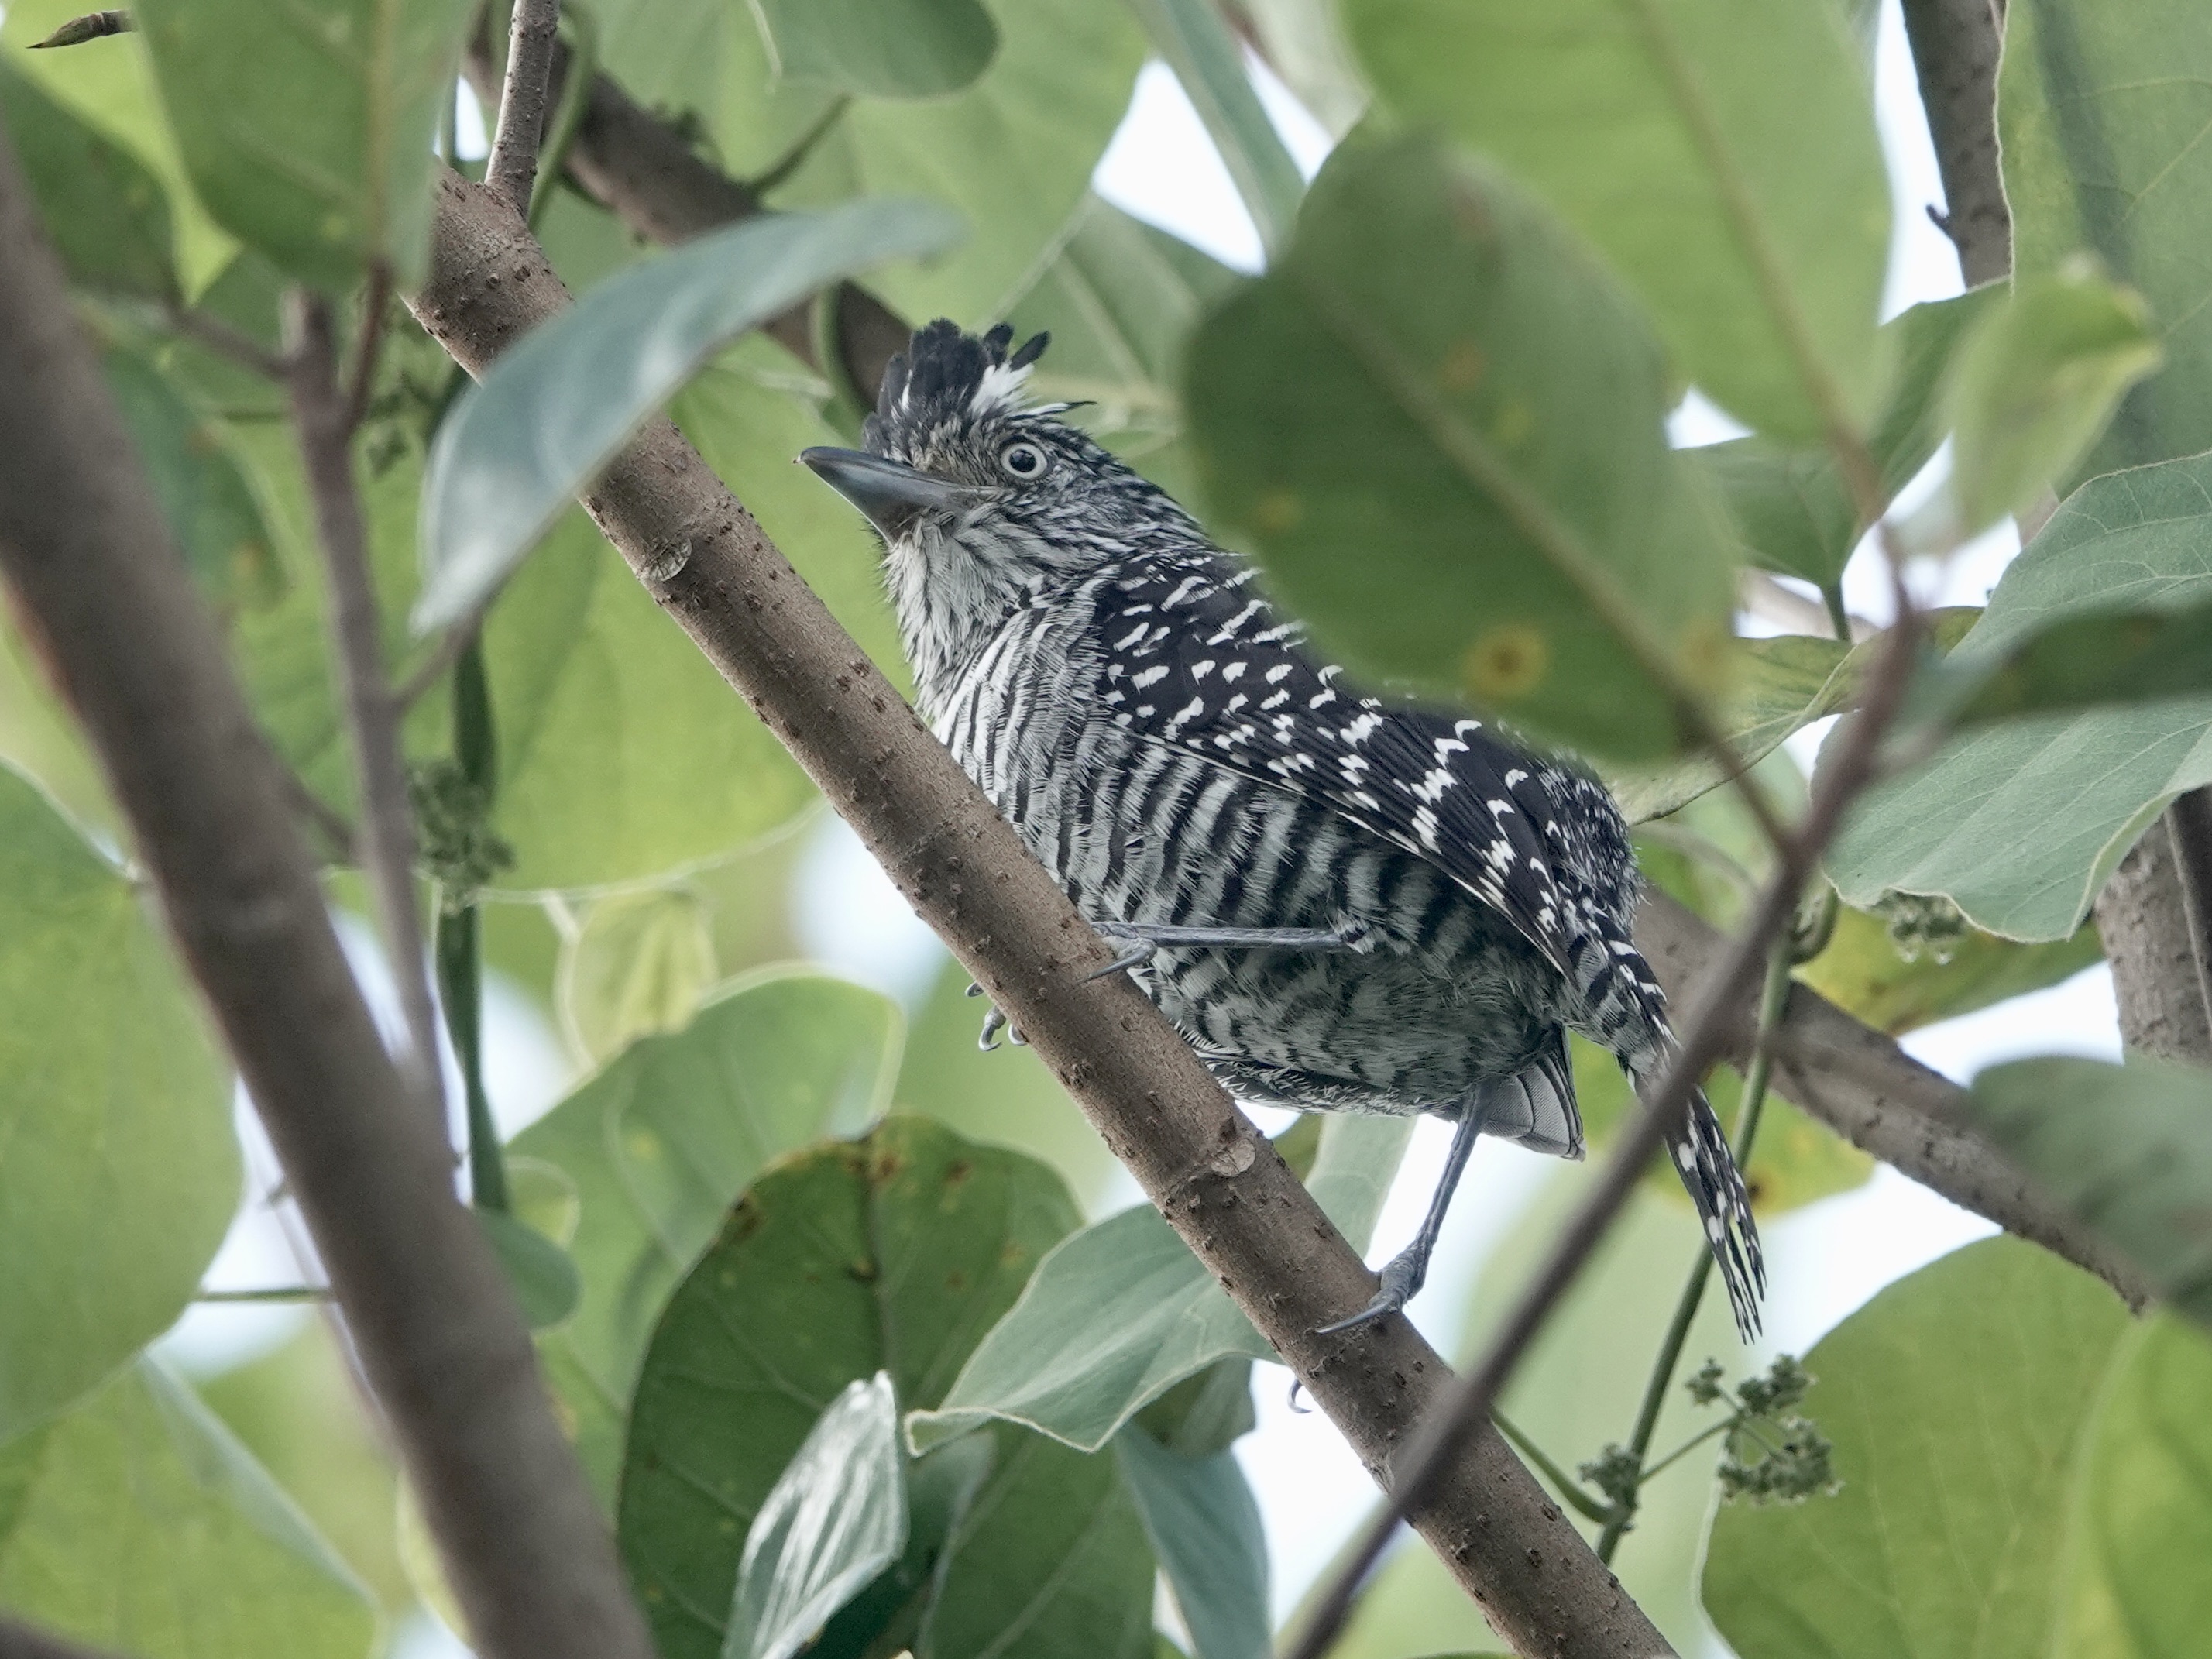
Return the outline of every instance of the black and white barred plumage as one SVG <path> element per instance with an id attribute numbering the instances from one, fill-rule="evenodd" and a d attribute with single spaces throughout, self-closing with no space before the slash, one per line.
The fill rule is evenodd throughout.
<path id="1" fill-rule="evenodd" d="M 926 719 L 1094 923 L 1137 929 L 1301 930 L 1329 936 L 1334 948 L 1169 945 L 1144 957 L 1133 974 L 1235 1095 L 1304 1109 L 1481 1116 L 1481 1131 L 1571 1158 L 1583 1152 L 1565 1032 L 1580 1032 L 1610 1050 L 1638 1083 L 1654 1081 L 1673 1046 L 1662 993 L 1629 935 L 1639 883 L 1622 818 L 1600 784 L 1530 753 L 1479 721 L 1377 700 L 1309 653 L 1301 627 L 1272 608 L 1249 564 L 1218 548 L 1174 501 L 1020 391 L 1042 337 L 1010 355 L 1005 327 L 976 339 L 939 321 L 890 366 L 861 454 L 810 451 L 812 460 L 884 531 L 887 577 Z M 1701 1216 L 1741 1328 L 1753 1330 L 1765 1274 L 1747 1197 L 1721 1129 L 1700 1093 L 1672 1154 Z"/>

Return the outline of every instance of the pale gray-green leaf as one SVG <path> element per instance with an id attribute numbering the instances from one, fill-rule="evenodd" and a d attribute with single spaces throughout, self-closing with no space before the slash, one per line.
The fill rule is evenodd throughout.
<path id="1" fill-rule="evenodd" d="M 557 1243 L 512 1215 L 495 1211 L 478 1210 L 472 1212 L 492 1247 L 530 1328 L 535 1332 L 561 1325 L 574 1312 L 581 1294 L 581 1282 L 575 1262 Z"/>
<path id="2" fill-rule="evenodd" d="M 1119 1431 L 1113 1443 L 1119 1466 L 1194 1643 L 1194 1659 L 1267 1659 L 1271 1652 L 1267 1542 L 1255 1499 L 1233 1452 L 1224 1449 L 1200 1457 L 1186 1456 L 1161 1445 L 1133 1424 Z"/>
<path id="3" fill-rule="evenodd" d="M 885 259 L 939 252 L 957 237 L 958 221 L 943 210 L 918 201 L 859 202 L 817 214 L 773 216 L 739 223 L 614 277 L 503 355 L 489 374 L 454 406 L 440 428 L 425 476 L 420 534 L 426 575 L 411 617 L 418 633 L 453 623 L 483 604 L 621 444 L 728 341 L 837 278 Z M 688 544 L 654 550 L 672 577 L 690 556 Z"/>
<path id="4" fill-rule="evenodd" d="M 1947 742 L 1930 763 L 1868 792 L 1826 856 L 1828 871 L 1848 902 L 1864 907 L 1889 890 L 1948 896 L 1984 931 L 2027 941 L 2065 939 L 2074 933 L 2105 879 L 2143 828 L 2174 794 L 2212 781 L 2212 698 L 2200 696 L 2023 719 L 1972 731 Z M 2101 612 L 2179 611 L 2212 598 L 2212 458 L 2194 457 L 2106 476 L 2079 489 L 2001 579 L 1982 617 L 1952 653 L 1954 666 L 2003 657 L 2058 621 Z"/>
<path id="5" fill-rule="evenodd" d="M 749 1528 L 722 1651 L 723 1659 L 792 1659 L 842 1607 L 900 1556 L 908 1539 L 906 1482 L 890 1376 L 879 1370 L 872 1379 L 850 1382 L 822 1414 L 761 1504 Z"/>
<path id="6" fill-rule="evenodd" d="M 984 1337 L 937 1409 L 909 1413 L 907 1433 L 917 1450 L 941 1442 L 994 1417 L 1022 1423 L 1087 1452 L 1103 1448 L 1138 1410 L 1177 1382 L 1224 1358 L 1266 1358 L 1273 1352 L 1155 1210 L 1139 1206 L 1070 1236 L 1042 1261 L 1013 1308 Z M 1309 1188 L 1355 1248 L 1364 1248 L 1412 1130 L 1407 1120 L 1335 1115 L 1327 1121 Z"/>
<path id="7" fill-rule="evenodd" d="M 972 83 L 987 68 L 998 47 L 998 29 L 978 0 L 755 0 L 752 9 L 780 75 L 794 82 L 828 85 L 852 96 L 924 99 L 958 92 Z"/>

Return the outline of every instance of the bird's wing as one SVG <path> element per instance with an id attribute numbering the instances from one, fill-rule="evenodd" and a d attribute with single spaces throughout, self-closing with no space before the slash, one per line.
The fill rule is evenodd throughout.
<path id="1" fill-rule="evenodd" d="M 1300 625 L 1280 618 L 1252 584 L 1252 572 L 1218 556 L 1158 562 L 1102 592 L 1097 619 L 1103 702 L 1113 722 L 1149 741 L 1187 750 L 1276 787 L 1318 801 L 1378 838 L 1437 867 L 1508 921 L 1548 962 L 1567 973 L 1575 923 L 1547 836 L 1551 804 L 1528 757 L 1491 737 L 1480 722 L 1391 707 L 1341 687 L 1340 667 L 1318 662 L 1305 650 Z"/>

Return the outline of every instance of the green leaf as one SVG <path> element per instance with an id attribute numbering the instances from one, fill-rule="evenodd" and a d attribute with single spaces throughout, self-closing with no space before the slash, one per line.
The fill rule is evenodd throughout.
<path id="1" fill-rule="evenodd" d="M 179 285 L 173 262 L 174 239 L 166 193 L 151 172 L 132 153 L 82 121 L 3 60 L 0 62 L 0 112 L 46 230 L 73 283 L 89 289 L 162 302 L 175 297 Z"/>
<path id="2" fill-rule="evenodd" d="M 2212 780 L 2212 697 L 2035 716 L 1970 731 L 1947 742 L 1927 765 L 1872 789 L 1856 805 L 1827 855 L 1827 871 L 1848 903 L 1869 908 L 1887 890 L 1949 897 L 1984 931 L 2024 941 L 2063 939 L 2075 933 L 2106 877 L 2171 796 Z M 1943 665 L 1948 675 L 1962 681 L 2013 658 L 2039 634 L 2113 612 L 2161 612 L 2212 603 L 2212 559 L 2203 535 L 2212 458 L 2196 457 L 2096 478 L 2076 492 L 2002 577 L 1985 611 Z M 2093 684 L 2096 665 L 2081 665 L 2063 632 L 2048 659 L 2028 655 L 2043 677 L 1997 681 L 1993 698 L 2017 683 L 2022 702 Z M 2159 647 L 2172 635 L 2149 629 L 2141 640 L 2154 648 L 2112 665 L 2115 677 L 2140 670 L 2155 689 L 2158 674 L 2174 671 L 2185 681 L 2191 665 Z"/>
<path id="3" fill-rule="evenodd" d="M 1074 1212 L 1055 1176 L 1024 1157 L 967 1143 L 922 1119 L 891 1118 L 861 1142 L 823 1144 L 779 1164 L 756 1182 L 660 1316 L 635 1392 L 617 1535 L 665 1659 L 719 1655 L 744 1531 L 819 1412 L 848 1382 L 887 1370 L 900 1401 L 934 1406 L 978 1337 L 1012 1303 L 1041 1255 L 1074 1224 Z M 1110 1462 L 1087 1459 L 1037 1437 L 1000 1429 L 996 1462 L 968 1522 L 954 1535 L 920 1656 L 985 1652 L 1020 1628 L 1022 1652 L 1141 1654 L 1150 1642 L 1152 1557 Z"/>
<path id="4" fill-rule="evenodd" d="M 2085 1059 L 2044 1057 L 1992 1067 L 1978 1075 L 1972 1088 L 1975 1111 L 2001 1147 L 2051 1194 L 2141 1267 L 2172 1308 L 2203 1325 L 2212 1326 L 2212 1224 L 2209 1224 L 2203 1196 L 2212 1185 L 2212 1073 L 2142 1058 L 2123 1066 Z"/>
<path id="5" fill-rule="evenodd" d="M 1047 1256 L 1014 1306 L 983 1338 L 939 1405 L 908 1413 L 908 1441 L 921 1450 L 994 1418 L 1024 1425 L 1088 1453 L 1105 1446 L 1138 1410 L 1182 1380 L 1227 1358 L 1269 1358 L 1273 1352 L 1156 1210 L 1140 1205 L 1073 1234 Z M 1407 1120 L 1331 1115 L 1308 1188 L 1355 1249 L 1364 1249 L 1413 1127 Z"/>
<path id="6" fill-rule="evenodd" d="M 2212 157 L 2200 138 L 2204 119 L 2197 90 L 2212 74 L 2212 15 L 2185 0 L 2160 0 L 2119 9 L 2084 0 L 2025 0 L 2008 10 L 2000 79 L 1999 128 L 2006 194 L 2013 214 L 2015 271 L 2023 276 L 2057 271 L 2084 248 L 2094 252 L 2113 279 L 2142 295 L 2155 324 L 2167 367 L 2130 392 L 2104 437 L 2078 468 L 2079 477 L 2212 449 L 2212 273 L 2202 260 L 2203 228 L 2212 211 Z"/>
<path id="7" fill-rule="evenodd" d="M 10 68 L 37 85 L 77 118 L 119 146 L 157 179 L 166 193 L 175 237 L 173 261 L 185 298 L 198 294 L 234 258 L 238 245 L 210 218 L 196 197 L 167 115 L 143 36 L 132 34 L 70 51 L 8 53 Z M 82 0 L 15 0 L 0 23 L 0 40 L 19 48 L 44 39 L 63 23 L 83 14 Z"/>
<path id="8" fill-rule="evenodd" d="M 1256 1501 L 1233 1453 L 1224 1449 L 1203 1457 L 1189 1457 L 1164 1447 L 1138 1425 L 1119 1431 L 1113 1443 L 1121 1469 L 1194 1642 L 1195 1659 L 1267 1659 L 1271 1652 L 1267 1543 Z"/>
<path id="9" fill-rule="evenodd" d="M 0 1260 L 10 1264 L 9 1290 L 0 1300 L 0 1440 L 21 1431 L 92 1387 L 172 1323 L 187 1303 L 234 1214 L 242 1180 L 233 1127 L 231 1074 L 204 1029 L 203 1011 L 132 882 L 91 849 L 30 781 L 0 766 Z"/>
<path id="10" fill-rule="evenodd" d="M 1707 472 L 1730 511 L 1747 562 L 1824 586 L 1837 581 L 1866 530 L 1832 453 L 1825 449 L 1801 449 L 1756 435 L 1689 451 L 1689 459 Z M 1915 305 L 1881 327 L 1886 355 L 1894 355 L 1898 370 L 1885 408 L 1869 441 L 1885 505 L 1917 476 L 1938 448 L 1948 428 L 1937 408 L 1937 393 L 1960 342 L 1978 319 L 2004 302 L 2006 289 L 1994 284 L 1945 300 Z"/>
<path id="11" fill-rule="evenodd" d="M 0 1607 L 75 1640 L 155 1659 L 366 1659 L 379 1638 L 377 1613 L 365 1589 L 218 1419 L 160 1364 L 143 1358 L 64 1415 L 0 1447 Z"/>
<path id="12" fill-rule="evenodd" d="M 1330 648 L 1371 676 L 1474 702 L 1587 751 L 1630 762 L 1662 757 L 1676 745 L 1675 687 L 1713 688 L 1723 667 L 1733 589 L 1717 514 L 1665 440 L 1662 367 L 1627 300 L 1540 207 L 1492 170 L 1416 142 L 1339 149 L 1316 181 L 1294 245 L 1274 269 L 1212 313 L 1192 345 L 1186 399 L 1218 516 L 1249 535 L 1279 593 Z"/>
<path id="13" fill-rule="evenodd" d="M 989 64 L 1000 44 L 996 25 L 977 0 L 760 0 L 752 9 L 776 72 L 791 82 L 826 85 L 860 97 L 922 98 L 956 93 L 972 84 Z"/>
<path id="14" fill-rule="evenodd" d="M 2057 1639 L 2056 1651 L 2113 1656 L 2113 1659 L 2156 1659 L 2190 1653 L 2212 1616 L 2212 1585 L 2196 1567 L 2212 1549 L 2212 1444 L 2203 1403 L 2212 1393 L 2212 1351 L 2201 1332 L 2161 1315 L 2154 1317 L 2106 1400 L 2076 1506 L 2075 1583 L 2068 1628 Z"/>
<path id="15" fill-rule="evenodd" d="M 714 951 L 705 908 L 696 893 L 686 887 L 659 887 L 604 896 L 591 902 L 579 932 L 564 944 L 559 971 L 558 1000 L 565 1027 L 583 1053 L 599 1060 L 617 1052 L 637 1036 L 680 1029 L 687 1023 L 717 974 Z"/>
<path id="16" fill-rule="evenodd" d="M 839 1610 L 904 1552 L 908 1531 L 908 1504 L 897 1413 L 890 1376 L 880 1370 L 871 1380 L 849 1382 L 810 1431 L 754 1516 L 742 1559 L 722 1659 L 792 1659 Z"/>
<path id="17" fill-rule="evenodd" d="M 1867 1024 L 1893 1036 L 2057 983 L 2103 958 L 2103 947 L 2094 927 L 2082 927 L 2069 939 L 2029 945 L 1999 939 L 1970 927 L 1940 949 L 1921 949 L 1910 957 L 1902 953 L 1880 916 L 1845 906 L 1840 908 L 1832 941 L 1820 955 L 1798 970 L 1798 977 L 1815 991 Z"/>
<path id="18" fill-rule="evenodd" d="M 485 379 L 455 404 L 440 428 L 425 476 L 421 529 L 425 577 L 410 619 L 418 634 L 457 622 L 483 603 L 629 436 L 726 343 L 834 281 L 884 259 L 939 252 L 957 236 L 957 220 L 925 203 L 859 203 L 818 215 L 773 216 L 741 222 L 614 277 L 505 353 Z M 671 578 L 690 555 L 688 543 L 655 552 Z"/>
<path id="19" fill-rule="evenodd" d="M 1802 3 L 1746 9 L 1726 0 L 1559 0 L 1535 27 L 1516 0 L 1352 0 L 1345 9 L 1354 41 L 1383 101 L 1409 122 L 1438 125 L 1526 179 L 1616 266 L 1647 307 L 1687 376 L 1749 425 L 1776 437 L 1820 441 L 1837 421 L 1858 427 L 1874 415 L 1887 373 L 1875 333 L 1892 216 L 1866 73 L 1833 7 Z"/>
<path id="20" fill-rule="evenodd" d="M 388 262 L 403 289 L 419 283 L 427 266 L 435 134 L 474 8 L 464 0 L 330 0 L 313 7 L 279 7 L 256 0 L 143 0 L 135 9 L 196 194 L 219 223 L 302 281 L 334 293 L 349 289 L 372 262 Z"/>
<path id="21" fill-rule="evenodd" d="M 1805 635 L 1780 635 L 1741 641 L 1737 670 L 1717 712 L 1716 726 L 1731 742 L 1743 765 L 1753 765 L 1773 751 L 1795 731 L 1838 711 L 1853 700 L 1870 641 L 1855 649 L 1836 641 Z M 1632 825 L 1666 816 L 1728 781 L 1729 772 L 1715 757 L 1698 753 L 1662 769 L 1603 768 L 1601 775 Z"/>
<path id="22" fill-rule="evenodd" d="M 1086 192 L 1092 172 L 1126 112 L 1145 51 L 1144 38 L 1123 6 L 1091 0 L 984 0 L 999 31 L 1000 50 L 988 68 L 966 91 L 943 99 L 859 101 L 848 107 L 773 197 L 778 208 L 829 206 L 858 196 L 919 195 L 951 205 L 966 216 L 972 234 L 950 258 L 926 267 L 899 264 L 872 276 L 869 286 L 902 314 L 916 320 L 943 315 L 978 325 L 1000 314 L 1050 258 Z M 714 90 L 689 90 L 692 70 L 672 64 L 653 82 L 627 81 L 635 96 L 695 102 L 714 117 L 714 131 L 729 167 L 741 176 L 764 173 L 821 120 L 836 94 L 821 88 L 779 87 L 757 39 L 739 23 L 708 61 L 720 67 Z M 634 50 L 666 58 L 668 34 L 708 9 L 690 6 L 650 18 L 651 4 L 639 3 Z"/>
<path id="23" fill-rule="evenodd" d="M 577 1188 L 579 1214 L 568 1248 L 582 1279 L 582 1300 L 568 1324 L 541 1339 L 556 1389 L 580 1425 L 597 1423 L 629 1398 L 645 1342 L 669 1291 L 708 1241 L 737 1195 L 773 1160 L 835 1129 L 856 1129 L 880 1109 L 898 1060 L 898 1012 L 884 997 L 823 975 L 783 970 L 738 982 L 704 1006 L 681 1032 L 641 1038 L 511 1142 L 512 1152 L 564 1170 Z"/>
<path id="24" fill-rule="evenodd" d="M 511 1285 L 530 1329 L 536 1331 L 559 1326 L 575 1311 L 582 1291 L 577 1264 L 561 1246 L 534 1228 L 504 1212 L 478 1209 L 473 1212 Z"/>
<path id="25" fill-rule="evenodd" d="M 1831 1440 L 1842 1493 L 1792 1507 L 1723 1506 L 1713 1522 L 1702 1584 L 1706 1609 L 1737 1652 L 1749 1656 L 1805 1651 L 1808 1635 L 1827 1653 L 2039 1655 L 2050 1651 L 2055 1591 L 2063 1577 L 2069 1491 L 2104 1389 L 2130 1346 L 2128 1312 L 2101 1283 L 2028 1244 L 2003 1237 L 1970 1246 L 1890 1286 L 1822 1340 L 1804 1361 L 1817 1382 L 1802 1407 Z"/>
<path id="26" fill-rule="evenodd" d="M 1268 253 L 1275 253 L 1289 240 L 1305 182 L 1262 106 L 1244 65 L 1243 49 L 1212 0 L 1127 0 L 1156 49 L 1173 70 L 1216 146 Z"/>
<path id="27" fill-rule="evenodd" d="M 1955 432 L 1952 487 L 1963 533 L 1975 533 L 2007 514 L 2023 510 L 2055 482 L 2067 476 L 2101 433 L 2126 390 L 2157 368 L 2161 354 L 2141 296 L 2106 282 L 2085 263 L 2019 278 L 2008 304 L 1984 317 L 1961 345 L 1945 399 Z"/>
<path id="28" fill-rule="evenodd" d="M 283 597 L 287 581 L 251 489 L 225 443 L 222 426 L 191 408 L 149 362 L 133 353 L 112 349 L 103 356 L 104 378 L 131 434 L 161 508 L 205 599 L 221 616 L 271 605 Z"/>

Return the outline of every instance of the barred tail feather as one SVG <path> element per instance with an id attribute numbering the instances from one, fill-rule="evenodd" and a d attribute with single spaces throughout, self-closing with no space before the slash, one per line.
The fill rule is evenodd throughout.
<path id="1" fill-rule="evenodd" d="M 1702 1089 L 1691 1096 L 1685 1133 L 1668 1140 L 1668 1153 L 1698 1213 L 1710 1249 L 1727 1290 L 1740 1335 L 1747 1344 L 1760 1328 L 1759 1303 L 1766 1288 L 1763 1257 L 1749 1196 L 1724 1133 Z"/>

